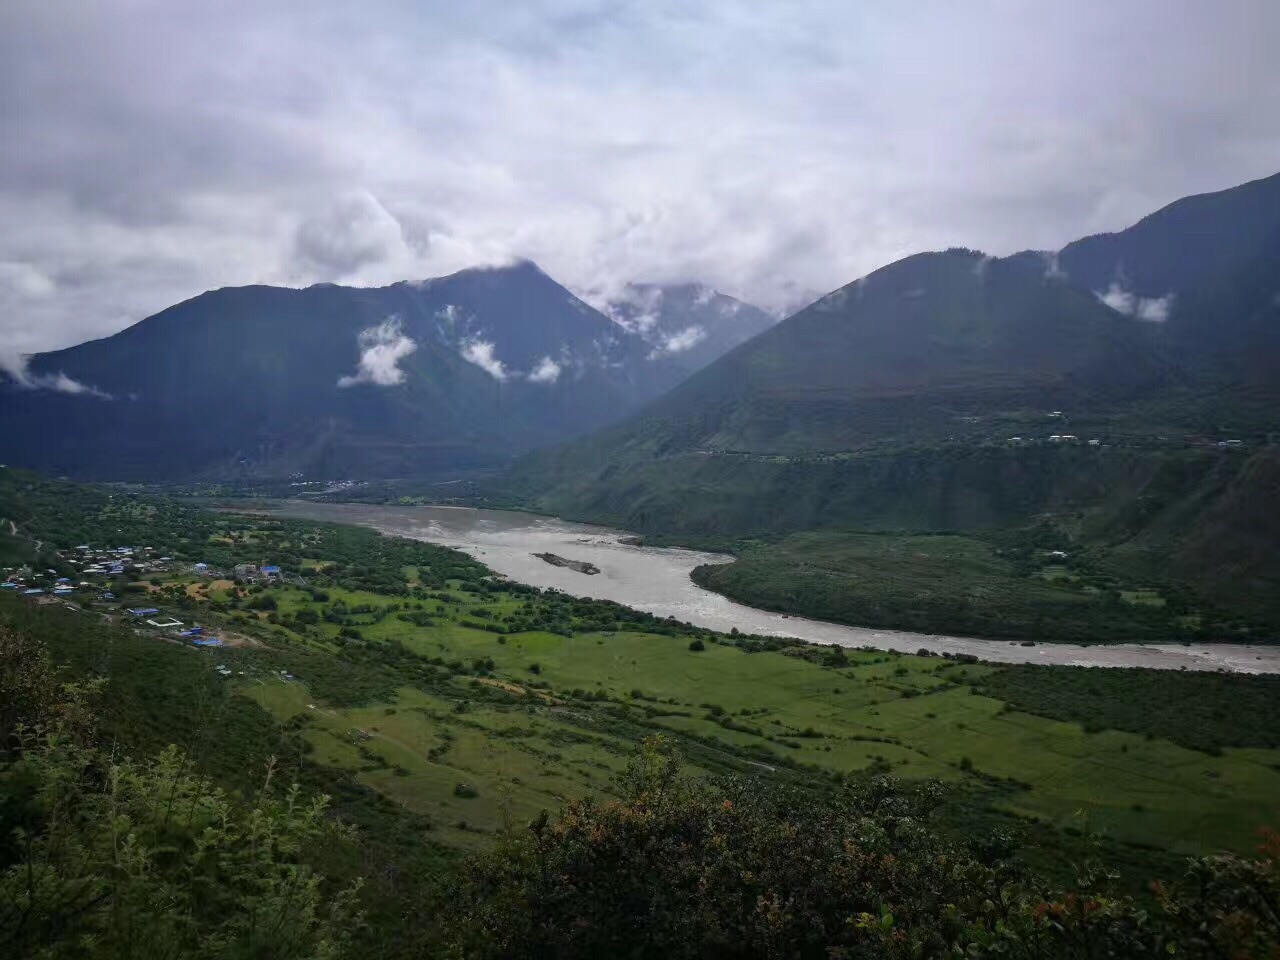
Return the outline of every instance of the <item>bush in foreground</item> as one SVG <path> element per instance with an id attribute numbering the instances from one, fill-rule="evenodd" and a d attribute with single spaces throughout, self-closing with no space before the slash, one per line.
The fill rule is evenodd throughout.
<path id="1" fill-rule="evenodd" d="M 92 687 L 58 686 L 41 648 L 25 637 L 0 629 L 0 702 L 12 708 L 0 712 L 0 936 L 6 956 L 53 958 L 193 957 L 338 959 L 356 926 L 355 887 L 335 889 L 307 864 L 312 855 L 344 833 L 327 818 L 325 798 L 304 799 L 296 785 L 282 792 L 272 788 L 270 768 L 254 802 L 245 802 L 190 771 L 189 759 L 173 746 L 156 756 L 137 760 L 119 756 L 93 742 Z"/>
<path id="2" fill-rule="evenodd" d="M 1211 858 L 1192 862 L 1185 882 L 1155 889 L 1160 909 L 1147 913 L 1130 899 L 1110 894 L 1106 875 L 1088 871 L 1074 891 L 1052 892 L 991 848 L 985 853 L 942 839 L 928 824 L 936 787 L 906 792 L 886 778 L 827 797 L 739 780 L 701 786 L 683 778 L 669 744 L 652 740 L 625 778 L 620 802 L 575 802 L 555 819 L 544 816 L 492 854 L 470 862 L 461 879 L 447 936 L 455 956 L 530 958 L 876 958 L 1133 958 L 1137 957 L 1264 958 L 1280 956 L 1275 844 L 1257 859 Z"/>

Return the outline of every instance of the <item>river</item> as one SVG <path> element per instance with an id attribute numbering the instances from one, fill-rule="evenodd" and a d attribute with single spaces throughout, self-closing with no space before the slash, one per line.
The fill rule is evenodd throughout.
<path id="1" fill-rule="evenodd" d="M 847 626 L 766 611 L 740 604 L 693 584 L 688 575 L 697 565 L 731 561 L 729 556 L 682 549 L 635 546 L 619 542 L 630 535 L 623 531 L 518 512 L 437 506 L 405 507 L 287 500 L 272 502 L 270 512 L 290 517 L 363 525 L 387 533 L 451 546 L 471 554 L 498 573 L 513 580 L 574 595 L 615 601 L 636 609 L 722 632 L 735 628 L 744 633 L 795 637 L 816 643 L 915 652 L 923 648 L 935 653 L 971 654 L 993 662 L 1280 673 L 1280 647 L 1233 644 L 1161 645 L 1110 644 L 1084 645 L 1039 643 L 1035 645 Z M 590 575 L 553 565 L 533 555 L 544 552 L 595 565 L 601 573 Z"/>

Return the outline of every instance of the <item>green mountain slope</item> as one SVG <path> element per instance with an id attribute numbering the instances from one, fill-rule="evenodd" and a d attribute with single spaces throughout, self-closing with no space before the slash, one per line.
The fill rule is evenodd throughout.
<path id="1" fill-rule="evenodd" d="M 721 358 L 620 426 L 524 460 L 512 477 L 516 495 L 544 510 L 691 542 L 729 544 L 742 537 L 777 538 L 803 530 L 959 531 L 985 537 L 1001 530 L 1048 522 L 1078 545 L 1102 549 L 1118 569 L 1159 582 L 1189 583 L 1208 597 L 1280 624 L 1273 600 L 1280 577 L 1280 537 L 1264 506 L 1275 493 L 1274 442 L 1280 423 L 1280 177 L 1221 194 L 1184 201 L 1124 232 L 1071 245 L 1054 258 L 1026 253 L 998 261 L 962 249 L 907 258 L 842 288 Z M 797 599 L 790 609 L 814 612 Z"/>

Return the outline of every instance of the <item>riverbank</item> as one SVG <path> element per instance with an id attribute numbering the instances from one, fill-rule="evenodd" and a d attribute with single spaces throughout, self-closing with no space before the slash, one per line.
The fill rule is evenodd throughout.
<path id="1" fill-rule="evenodd" d="M 279 515 L 367 526 L 389 534 L 430 541 L 469 552 L 503 577 L 573 595 L 611 600 L 647 612 L 718 631 L 794 637 L 811 642 L 845 647 L 974 656 L 989 662 L 1266 673 L 1280 673 L 1280 647 L 1236 644 L 1021 644 L 1032 637 L 1004 641 L 855 627 L 755 609 L 698 586 L 689 577 L 694 567 L 731 562 L 727 555 L 674 548 L 636 546 L 621 542 L 629 532 L 519 512 L 421 506 L 409 507 L 277 500 L 263 505 Z M 601 574 L 587 578 L 572 570 L 548 564 L 532 555 L 547 552 L 597 566 Z"/>

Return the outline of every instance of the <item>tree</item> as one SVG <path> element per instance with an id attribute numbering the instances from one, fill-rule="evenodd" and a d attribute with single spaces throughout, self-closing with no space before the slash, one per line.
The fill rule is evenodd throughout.
<path id="1" fill-rule="evenodd" d="M 296 784 L 282 791 L 274 788 L 271 763 L 254 800 L 243 802 L 192 771 L 190 758 L 173 746 L 154 757 L 132 759 L 103 750 L 92 742 L 94 686 L 60 686 L 42 650 L 23 638 L 0 631 L 0 696 L 7 736 L 0 748 L 0 942 L 16 956 L 71 958 L 206 957 L 339 958 L 359 923 L 355 885 L 337 889 L 309 865 L 328 845 L 349 843 L 348 833 L 328 820 L 326 797 L 306 798 Z"/>
<path id="2" fill-rule="evenodd" d="M 453 955 L 471 958 L 786 958 L 896 960 L 937 957 L 1101 960 L 1105 958 L 1175 956 L 1197 959 L 1277 956 L 1280 934 L 1275 908 L 1280 887 L 1274 851 L 1253 862 L 1227 857 L 1196 861 L 1185 881 L 1157 890 L 1162 910 L 1152 914 L 1110 891 L 1106 872 L 1086 869 L 1073 890 L 1055 893 L 1009 859 L 1007 842 L 970 847 L 930 829 L 929 814 L 943 794 L 936 784 L 907 789 L 883 776 L 826 794 L 736 777 L 710 784 L 685 778 L 669 741 L 651 739 L 618 782 L 620 800 L 571 802 L 557 818 L 542 813 L 524 834 L 508 836 L 497 850 L 465 864 L 457 889 L 450 892 L 446 938 Z"/>
<path id="3" fill-rule="evenodd" d="M 705 650 L 705 644 L 701 638 L 695 638 L 688 646 L 688 650 L 696 652 L 700 652 Z"/>

